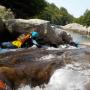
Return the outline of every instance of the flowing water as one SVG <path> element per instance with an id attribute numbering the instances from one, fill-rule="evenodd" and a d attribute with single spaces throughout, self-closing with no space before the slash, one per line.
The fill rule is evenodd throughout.
<path id="1" fill-rule="evenodd" d="M 73 40 L 78 43 L 84 43 L 85 42 L 86 43 L 90 43 L 90 35 L 83 35 L 70 31 L 65 31 L 71 34 L 70 35 L 73 37 Z"/>
<path id="2" fill-rule="evenodd" d="M 84 65 L 84 70 L 83 67 L 78 67 L 81 66 L 78 62 L 77 64 L 73 65 L 67 65 L 64 67 L 55 71 L 53 75 L 52 75 L 48 84 L 44 86 L 46 87 L 45 88 L 41 88 L 38 86 L 37 86 L 33 88 L 30 87 L 30 85 L 24 86 L 23 86 L 17 90 L 90 90 L 90 70 L 88 69 L 86 70 Z M 89 66 L 90 68 L 90 65 Z"/>
<path id="3" fill-rule="evenodd" d="M 45 88 L 41 88 L 38 86 L 37 86 L 33 88 L 30 87 L 30 85 L 25 86 L 21 86 L 18 90 L 90 90 L 90 66 L 89 64 L 85 64 L 83 65 L 80 63 L 73 63 L 75 64 L 71 64 L 67 65 L 64 67 L 55 71 L 51 77 L 50 80 L 46 86 L 45 84 Z M 89 43 L 90 42 L 90 38 L 86 37 L 88 36 L 77 34 L 78 33 L 74 33 L 70 31 L 69 33 L 70 33 L 73 38 L 75 42 L 80 43 L 85 42 Z M 47 56 L 47 60 L 48 58 L 52 58 L 55 56 L 50 55 L 48 56 Z M 42 57 L 44 58 L 43 59 L 45 58 L 46 60 L 46 57 Z M 50 51 L 50 48 L 49 49 Z"/>
<path id="4" fill-rule="evenodd" d="M 17 89 L 20 90 L 90 90 L 90 66 L 89 64 L 85 64 L 83 65 L 80 63 L 73 63 L 75 64 L 71 64 L 67 65 L 64 67 L 55 71 L 51 77 L 50 80 L 46 86 L 45 84 L 45 88 L 40 88 L 42 87 L 37 86 L 33 88 L 30 87 L 30 85 L 22 85 Z M 74 33 L 70 31 L 69 33 L 70 33 L 74 40 L 74 41 L 78 43 L 85 42 L 89 43 L 90 42 L 90 38 L 87 38 L 87 36 L 78 34 L 76 33 Z M 42 59 L 46 59 L 44 60 L 55 57 L 51 55 L 47 56 L 42 57 Z M 1 53 L 9 51 L 7 50 L 1 50 Z M 88 65 L 88 70 L 87 68 Z M 50 51 L 50 48 L 49 49 Z"/>

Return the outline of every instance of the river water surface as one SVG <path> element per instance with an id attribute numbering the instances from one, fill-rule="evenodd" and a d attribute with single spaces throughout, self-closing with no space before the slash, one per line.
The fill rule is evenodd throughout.
<path id="1" fill-rule="evenodd" d="M 90 43 L 90 35 L 83 35 L 70 31 L 66 31 L 69 33 L 70 33 L 73 38 L 74 41 L 80 43 L 85 43 L 83 42 L 87 43 Z"/>
<path id="2" fill-rule="evenodd" d="M 22 85 L 19 89 L 18 87 L 18 90 L 90 90 L 90 69 L 89 69 L 90 67 L 89 63 L 88 65 L 86 64 L 87 65 L 82 65 L 79 63 L 75 63 L 72 65 L 73 64 L 67 65 L 64 67 L 55 71 L 51 77 L 47 85 L 45 85 L 45 88 L 41 88 L 38 86 L 37 86 L 33 88 L 30 87 L 30 85 L 25 85 L 27 86 Z M 74 33 L 70 31 L 71 32 L 67 32 L 70 33 L 73 38 L 74 41 L 78 43 L 80 43 L 84 42 L 88 43 L 90 42 L 90 38 L 86 37 L 88 36 L 77 34 L 78 33 Z M 49 58 L 53 58 L 53 56 L 49 56 L 48 58 L 47 56 L 47 60 Z M 89 67 L 88 69 L 84 69 L 88 66 Z M 2 52 L 4 52 L 3 50 Z M 45 58 L 46 60 L 46 57 Z"/>
<path id="3" fill-rule="evenodd" d="M 74 65 L 70 64 L 71 65 L 67 65 L 64 67 L 55 71 L 53 75 L 51 76 L 50 80 L 46 86 L 45 84 L 45 88 L 41 88 L 38 86 L 37 86 L 33 88 L 30 87 L 30 85 L 25 86 L 21 86 L 18 90 L 90 90 L 90 71 L 89 67 L 88 69 L 85 69 L 87 66 L 90 67 L 90 65 L 88 64 L 83 65 L 79 63 L 74 63 Z M 78 43 L 85 43 L 83 42 L 87 43 L 90 43 L 90 38 L 86 37 L 88 36 L 77 34 L 78 33 L 74 33 L 70 31 L 67 33 L 70 33 L 73 38 L 74 41 Z M 47 58 L 49 58 L 48 56 Z"/>
<path id="4" fill-rule="evenodd" d="M 52 75 L 48 84 L 44 86 L 46 87 L 45 88 L 41 88 L 38 86 L 37 86 L 33 88 L 30 87 L 30 85 L 24 86 L 20 86 L 22 87 L 17 90 L 90 90 L 90 70 L 89 69 L 85 70 L 81 67 L 78 68 L 78 66 L 81 64 L 78 63 L 73 66 L 74 65 L 67 65 L 64 67 L 55 71 L 53 75 Z M 90 68 L 90 65 L 89 66 Z"/>

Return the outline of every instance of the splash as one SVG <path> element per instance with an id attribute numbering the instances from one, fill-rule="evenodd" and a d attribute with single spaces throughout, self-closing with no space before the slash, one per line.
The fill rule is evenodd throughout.
<path id="1" fill-rule="evenodd" d="M 81 63 L 77 63 L 73 65 L 73 64 L 66 65 L 66 66 L 62 68 L 55 71 L 53 75 L 52 75 L 48 84 L 43 86 L 45 86 L 45 88 L 41 88 L 38 86 L 37 86 L 33 88 L 32 89 L 29 85 L 24 87 L 19 88 L 18 90 L 90 90 L 90 67 L 89 69 L 90 65 L 89 64 L 87 65 L 88 64 L 84 65 L 79 64 Z M 79 67 L 80 65 L 80 69 Z M 87 67 L 88 65 L 88 69 Z"/>

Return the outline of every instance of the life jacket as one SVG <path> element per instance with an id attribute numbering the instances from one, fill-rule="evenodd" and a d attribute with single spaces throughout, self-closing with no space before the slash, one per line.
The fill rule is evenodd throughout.
<path id="1" fill-rule="evenodd" d="M 6 83 L 4 83 L 1 79 L 0 81 L 0 90 L 5 89 L 3 90 L 7 90 Z"/>
<path id="2" fill-rule="evenodd" d="M 20 48 L 24 43 L 26 40 L 30 38 L 30 34 L 25 34 L 27 35 L 23 34 L 21 35 L 17 38 L 18 39 L 12 42 L 12 44 L 16 47 Z"/>
<path id="3" fill-rule="evenodd" d="M 23 43 L 28 39 L 30 38 L 30 34 L 23 34 L 21 35 L 16 39 L 22 42 Z"/>
<path id="4" fill-rule="evenodd" d="M 18 40 L 14 40 L 16 41 L 12 41 L 13 46 L 20 48 L 22 44 L 22 42 Z"/>

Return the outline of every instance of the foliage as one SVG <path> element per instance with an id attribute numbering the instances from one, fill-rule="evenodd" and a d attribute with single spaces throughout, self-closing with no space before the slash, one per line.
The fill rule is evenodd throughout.
<path id="1" fill-rule="evenodd" d="M 73 20 L 73 16 L 69 14 L 67 10 L 63 7 L 61 7 L 60 10 L 61 18 L 60 16 L 61 21 L 61 25 L 65 25 L 72 22 Z"/>
<path id="2" fill-rule="evenodd" d="M 14 13 L 16 18 L 26 18 L 31 17 L 38 14 L 39 13 L 44 9 L 46 5 L 46 1 L 44 0 L 0 0 L 0 4 L 8 8 L 12 8 L 11 9 Z"/>
<path id="3" fill-rule="evenodd" d="M 90 10 L 87 9 L 84 14 L 75 20 L 75 22 L 76 22 L 85 26 L 90 26 Z"/>
<path id="4" fill-rule="evenodd" d="M 5 6 L 5 7 L 9 8 L 13 11 L 16 18 L 36 18 L 34 17 L 38 18 L 48 20 L 52 23 L 55 24 L 59 24 L 64 25 L 72 22 L 73 20 L 73 16 L 69 14 L 67 10 L 63 7 L 60 8 L 60 9 L 54 4 L 50 4 L 44 0 L 0 0 L 0 4 Z"/>
<path id="5" fill-rule="evenodd" d="M 45 6 L 45 10 L 44 8 L 43 13 L 42 11 L 38 17 L 43 19 L 51 21 L 51 23 L 55 24 L 59 24 L 64 25 L 73 21 L 73 16 L 69 14 L 68 13 L 66 9 L 62 7 L 60 9 L 53 4 L 54 3 L 50 4 L 48 3 L 46 8 Z"/>
<path id="6" fill-rule="evenodd" d="M 40 13 L 39 18 L 40 18 L 51 21 L 51 23 L 59 23 L 56 21 L 60 18 L 57 17 L 60 16 L 59 11 L 59 9 L 53 4 L 48 4 L 46 8 L 45 6 L 45 10 L 44 8 L 43 12 Z"/>
<path id="7" fill-rule="evenodd" d="M 83 16 L 83 25 L 90 26 L 90 10 L 86 10 Z"/>

